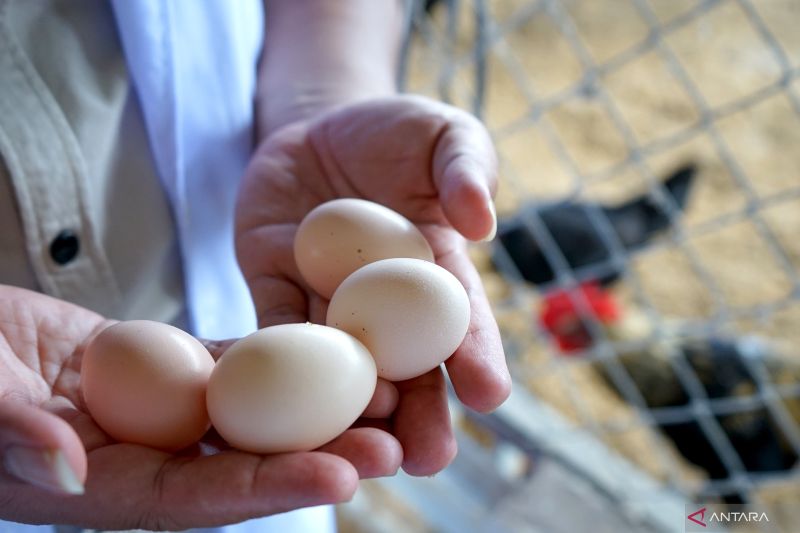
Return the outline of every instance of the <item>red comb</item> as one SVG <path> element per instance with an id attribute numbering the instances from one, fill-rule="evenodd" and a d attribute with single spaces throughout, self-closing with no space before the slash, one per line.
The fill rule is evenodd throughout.
<path id="1" fill-rule="evenodd" d="M 619 318 L 620 312 L 618 305 L 612 295 L 601 287 L 596 281 L 582 283 L 579 287 L 569 290 L 556 290 L 546 295 L 539 315 L 542 325 L 555 336 L 561 350 L 566 351 L 574 351 L 585 347 L 575 343 L 570 339 L 559 336 L 557 327 L 566 319 L 584 316 L 579 310 L 581 298 L 585 298 L 588 307 L 589 315 L 584 318 L 588 320 L 593 319 L 607 324 Z"/>

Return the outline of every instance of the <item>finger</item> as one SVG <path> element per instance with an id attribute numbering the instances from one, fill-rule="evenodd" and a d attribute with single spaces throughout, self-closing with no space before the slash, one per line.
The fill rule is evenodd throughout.
<path id="1" fill-rule="evenodd" d="M 323 452 L 294 453 L 263 456 L 236 451 L 227 451 L 214 455 L 191 458 L 176 457 L 150 448 L 127 444 L 120 444 L 99 449 L 90 454 L 86 494 L 65 503 L 63 498 L 27 487 L 9 494 L 0 490 L 0 494 L 9 505 L 6 517 L 16 521 L 43 523 L 79 523 L 85 527 L 100 529 L 115 529 L 182 530 L 195 527 L 214 527 L 310 506 L 338 503 L 349 500 L 357 488 L 358 476 L 354 467 L 342 458 Z"/>
<path id="2" fill-rule="evenodd" d="M 237 237 L 237 256 L 254 302 L 259 327 L 290 323 L 302 323 L 309 319 L 308 287 L 299 285 L 295 280 L 302 280 L 293 256 L 293 241 L 296 227 L 293 223 L 283 225 L 261 226 L 249 230 Z"/>
<path id="3" fill-rule="evenodd" d="M 351 428 L 373 428 L 381 430 L 391 434 L 393 434 L 394 426 L 390 419 L 382 418 L 358 418 L 351 426 Z"/>
<path id="4" fill-rule="evenodd" d="M 349 500 L 357 488 L 358 475 L 354 467 L 341 457 L 319 452 L 282 454 L 271 456 L 261 456 L 234 451 L 230 451 L 185 462 L 168 463 L 169 467 L 161 470 L 160 479 L 148 486 L 161 488 L 156 496 L 154 512 L 171 529 L 183 529 L 195 526 L 215 526 L 311 506 L 340 503 Z"/>
<path id="5" fill-rule="evenodd" d="M 471 318 L 466 336 L 456 351 L 446 362 L 446 367 L 456 393 L 460 400 L 469 407 L 483 413 L 493 410 L 506 400 L 511 390 L 511 379 L 509 374 L 499 331 L 479 276 L 463 247 L 454 247 L 447 253 L 437 258 L 437 262 L 456 276 L 464 286 L 469 297 Z"/>
<path id="6" fill-rule="evenodd" d="M 305 292 L 294 283 L 284 278 L 268 276 L 262 276 L 248 281 L 256 311 L 259 328 L 282 324 L 295 323 L 302 323 L 308 320 L 308 305 Z"/>
<path id="7" fill-rule="evenodd" d="M 403 468 L 408 474 L 418 476 L 431 475 L 445 468 L 455 458 L 457 447 L 451 425 L 444 379 L 441 369 L 437 368 L 419 377 L 396 384 L 400 394 L 400 398 L 394 419 L 395 423 L 395 435 L 402 445 L 404 453 Z"/>
<path id="8" fill-rule="evenodd" d="M 217 361 L 231 345 L 235 343 L 239 339 L 229 339 L 217 341 L 205 339 L 198 339 L 206 348 L 212 356 L 215 361 Z"/>
<path id="9" fill-rule="evenodd" d="M 390 382 L 379 378 L 372 399 L 365 409 L 361 416 L 368 418 L 386 418 L 390 416 L 397 406 L 399 394 L 396 387 Z"/>
<path id="10" fill-rule="evenodd" d="M 2 400 L 0 404 L 0 450 L 2 454 L 4 470 L 7 474 L 32 485 L 65 494 L 83 494 L 87 471 L 87 463 L 86 454 L 80 439 L 72 427 L 65 421 L 53 414 L 21 402 Z"/>
<path id="11" fill-rule="evenodd" d="M 330 301 L 313 292 L 310 291 L 307 295 L 309 311 L 308 312 L 308 321 L 316 324 L 320 324 L 324 325 L 326 323 L 327 309 Z"/>
<path id="12" fill-rule="evenodd" d="M 345 459 L 353 465 L 362 479 L 394 475 L 401 466 L 403 459 L 403 449 L 397 439 L 387 432 L 372 427 L 363 427 L 350 429 L 334 440 L 317 450 L 337 455 Z"/>
<path id="13" fill-rule="evenodd" d="M 432 170 L 443 211 L 451 225 L 466 238 L 472 240 L 490 240 L 494 238 L 497 225 L 493 199 L 497 184 L 497 160 L 489 134 L 477 119 L 460 111 L 452 118 L 439 138 L 434 149 L 433 166 Z"/>

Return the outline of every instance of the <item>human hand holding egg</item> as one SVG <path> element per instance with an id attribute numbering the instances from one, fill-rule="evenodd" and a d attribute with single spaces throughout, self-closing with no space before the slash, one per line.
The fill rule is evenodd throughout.
<path id="1" fill-rule="evenodd" d="M 216 364 L 206 347 L 189 334 L 167 324 L 140 320 L 117 323 L 98 333 L 85 348 L 81 366 L 81 389 L 86 407 L 99 427 L 118 441 L 154 447 L 166 451 L 179 451 L 196 444 L 212 425 L 228 445 L 251 453 L 270 454 L 314 450 L 340 437 L 365 412 L 375 392 L 377 377 L 395 381 L 414 379 L 438 367 L 462 342 L 469 326 L 470 308 L 466 290 L 453 275 L 433 262 L 433 253 L 424 237 L 411 222 L 382 205 L 358 199 L 338 199 L 319 205 L 304 218 L 295 236 L 294 257 L 305 280 L 320 293 L 331 297 L 325 326 L 309 323 L 268 326 L 229 345 Z"/>
<path id="2" fill-rule="evenodd" d="M 499 405 L 509 395 L 510 383 L 499 335 L 479 278 L 466 253 L 466 238 L 477 240 L 492 235 L 495 222 L 491 198 L 495 185 L 495 156 L 488 134 L 476 119 L 457 109 L 419 97 L 401 96 L 351 105 L 309 122 L 296 123 L 272 134 L 257 150 L 240 189 L 236 227 L 237 255 L 255 302 L 260 326 L 301 322 L 325 323 L 328 301 L 306 282 L 297 267 L 293 247 L 298 225 L 309 212 L 322 203 L 338 198 L 363 198 L 387 206 L 408 218 L 421 230 L 433 250 L 436 263 L 453 273 L 466 289 L 471 309 L 468 335 L 445 365 L 459 398 L 468 406 L 485 413 Z M 395 449 L 397 441 L 402 445 L 404 469 L 412 474 L 427 475 L 441 470 L 452 460 L 456 450 L 449 419 L 444 378 L 439 367 L 421 376 L 392 384 L 380 379 L 376 397 L 391 397 L 396 387 L 400 397 L 392 417 L 384 420 L 364 419 L 359 424 L 386 431 L 371 433 L 371 448 L 376 454 Z"/>
<path id="3" fill-rule="evenodd" d="M 212 431 L 205 433 L 209 421 L 184 414 L 204 410 L 205 380 L 214 362 L 234 341 L 200 342 L 170 326 L 142 320 L 117 324 L 81 307 L 34 292 L 0 285 L 0 456 L 3 464 L 0 474 L 0 519 L 33 523 L 78 524 L 88 528 L 173 530 L 220 525 L 308 506 L 345 501 L 355 492 L 358 478 L 391 474 L 399 465 L 399 456 L 386 457 L 387 450 L 374 447 L 369 431 L 354 429 L 314 451 L 260 456 L 231 449 Z M 100 339 L 100 331 L 115 338 L 114 343 L 135 351 L 119 352 L 104 349 L 104 341 L 92 342 L 96 366 L 81 377 L 91 339 Z M 118 422 L 169 424 L 144 433 L 148 445 L 135 444 L 140 435 L 119 434 Z M 367 416 L 386 416 L 387 407 L 374 402 L 367 406 Z M 126 391 L 136 399 L 128 406 L 111 403 L 124 398 Z M 95 379 L 109 370 L 114 376 L 110 379 Z M 155 372 L 146 379 L 149 359 Z M 154 357 L 136 359 L 151 349 Z M 96 389 L 86 391 L 87 376 Z M 97 420 L 90 413 L 88 404 L 92 402 Z M 113 368 L 119 363 L 128 363 L 127 368 Z"/>
<path id="4" fill-rule="evenodd" d="M 398 468 L 399 454 L 378 454 L 382 432 L 374 428 L 348 428 L 358 416 L 388 416 L 392 402 L 374 401 L 377 374 L 392 379 L 413 378 L 438 366 L 464 338 L 469 320 L 469 302 L 460 281 L 432 262 L 433 254 L 413 224 L 378 204 L 350 199 L 326 203 L 307 216 L 296 238 L 297 249 L 311 254 L 300 261 L 313 284 L 327 281 L 329 257 L 315 254 L 331 240 L 318 238 L 314 228 L 327 227 L 333 237 L 353 239 L 353 253 L 340 256 L 340 269 L 327 319 L 329 327 L 307 323 L 269 326 L 240 340 L 207 344 L 168 324 L 139 320 L 115 323 L 71 304 L 20 289 L 0 288 L 7 352 L 0 352 L 6 367 L 0 376 L 10 378 L 19 361 L 32 370 L 6 382 L 8 401 L 0 401 L 0 416 L 4 417 L 0 439 L 7 473 L 28 484 L 0 481 L 0 495 L 28 504 L 4 507 L 5 517 L 23 521 L 44 519 L 104 527 L 126 527 L 132 524 L 156 528 L 215 524 L 348 497 L 358 476 L 385 475 Z M 423 258 L 388 258 L 361 266 L 361 262 L 400 254 Z M 359 225 L 359 216 L 375 216 L 374 224 Z M 81 494 L 85 478 L 88 491 L 76 501 L 65 496 Z M 49 394 L 35 386 L 42 380 L 51 385 Z M 266 497 L 278 492 L 282 498 L 277 505 Z M 212 422 L 223 439 L 209 431 Z"/>
<path id="5" fill-rule="evenodd" d="M 79 307 L 21 289 L 0 286 L 0 445 L 6 471 L 0 478 L 1 518 L 30 522 L 79 523 L 88 527 L 170 529 L 223 524 L 291 509 L 349 499 L 359 478 L 391 474 L 404 456 L 404 468 L 412 474 L 430 474 L 446 466 L 455 453 L 442 374 L 438 367 L 419 376 L 392 384 L 380 379 L 360 422 L 314 451 L 261 455 L 231 449 L 213 432 L 203 434 L 208 422 L 183 415 L 181 409 L 192 410 L 212 363 L 198 343 L 187 353 L 185 398 L 169 429 L 188 429 L 181 441 L 138 441 L 141 436 L 119 433 L 112 423 L 126 413 L 105 401 L 112 393 L 101 390 L 95 396 L 94 418 L 88 414 L 92 395 L 84 379 L 84 394 L 79 393 L 80 371 L 88 340 L 113 323 Z M 297 124 L 278 132 L 259 150 L 242 190 L 236 234 L 240 261 L 253 293 L 261 326 L 302 321 L 328 322 L 359 336 L 359 328 L 373 330 L 373 325 L 356 321 L 345 324 L 362 306 L 345 296 L 327 312 L 327 299 L 318 295 L 300 276 L 292 249 L 297 226 L 311 208 L 336 197 L 366 197 L 398 210 L 421 228 L 438 262 L 459 279 L 436 282 L 443 294 L 468 289 L 469 333 L 446 365 L 458 394 L 467 405 L 485 412 L 500 403 L 508 393 L 509 381 L 496 328 L 478 278 L 465 253 L 463 236 L 479 238 L 494 230 L 490 199 L 494 161 L 489 140 L 477 121 L 456 110 L 423 99 L 402 97 L 355 105 L 311 123 Z M 352 282 L 357 290 L 369 290 L 375 276 L 388 275 L 395 287 L 380 299 L 367 298 L 369 318 L 380 318 L 381 301 L 394 308 L 418 279 L 430 280 L 442 275 L 431 266 L 418 268 L 428 273 L 408 279 L 408 258 L 387 267 L 379 261 Z M 152 415 L 157 423 L 167 419 L 171 381 L 158 380 L 130 419 L 138 423 Z M 143 324 L 127 323 L 104 331 L 129 331 L 120 337 L 148 352 Z M 383 375 L 393 380 L 408 377 L 385 366 L 379 347 L 390 336 L 378 335 L 375 346 L 366 336 Z M 232 343 L 204 342 L 213 358 L 219 357 Z M 316 365 L 316 373 L 343 382 L 337 370 Z M 111 371 L 115 382 L 138 375 L 133 369 Z M 369 399 L 363 394 L 348 408 L 356 414 Z M 298 449 L 317 446 L 340 431 L 334 423 L 326 439 Z M 423 329 L 416 333 L 424 341 L 437 333 Z M 370 382 L 356 371 L 353 382 Z M 400 329 L 416 329 L 424 325 L 400 324 Z M 155 376 L 168 375 L 158 363 Z M 161 440 L 164 427 L 151 432 Z M 448 311 L 427 301 L 423 306 Z M 388 256 L 416 254 L 390 251 Z M 404 318 L 417 316 L 411 307 Z M 246 450 L 248 442 L 232 442 Z M 414 338 L 414 330 L 399 335 Z M 347 426 L 346 417 L 334 422 Z M 296 324 L 302 328 L 328 328 Z"/>

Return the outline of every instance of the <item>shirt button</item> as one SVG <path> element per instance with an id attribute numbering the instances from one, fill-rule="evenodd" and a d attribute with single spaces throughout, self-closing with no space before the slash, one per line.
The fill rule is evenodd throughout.
<path id="1" fill-rule="evenodd" d="M 59 265 L 65 265 L 74 259 L 78 254 L 80 246 L 79 240 L 76 234 L 70 230 L 62 230 L 54 239 L 51 243 L 49 250 L 51 258 Z"/>

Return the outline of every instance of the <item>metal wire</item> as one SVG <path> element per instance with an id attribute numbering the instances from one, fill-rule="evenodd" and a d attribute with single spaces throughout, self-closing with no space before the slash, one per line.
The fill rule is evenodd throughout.
<path id="1" fill-rule="evenodd" d="M 519 0 L 511 15 L 500 22 L 493 19 L 485 1 L 463 2 L 450 0 L 446 27 L 437 31 L 422 8 L 414 10 L 414 21 L 428 47 L 439 51 L 442 68 L 429 92 L 437 91 L 449 101 L 469 101 L 475 115 L 483 117 L 491 63 L 503 68 L 524 97 L 528 108 L 519 110 L 518 116 L 490 131 L 498 143 L 530 129 L 536 130 L 571 179 L 570 197 L 578 197 L 589 187 L 609 180 L 626 170 L 634 170 L 649 185 L 650 193 L 672 223 L 668 238 L 647 244 L 636 251 L 637 258 L 667 249 L 679 251 L 711 297 L 713 313 L 701 322 L 684 326 L 681 334 L 693 339 L 716 334 L 742 318 L 767 321 L 776 313 L 800 302 L 800 275 L 796 264 L 765 219 L 764 211 L 800 199 L 800 186 L 761 196 L 719 128 L 719 122 L 779 95 L 786 97 L 793 113 L 800 117 L 800 99 L 792 85 L 800 76 L 780 40 L 773 33 L 752 0 L 703 0 L 667 21 L 660 21 L 649 0 L 631 0 L 628 9 L 632 9 L 645 25 L 646 36 L 603 61 L 595 61 L 567 7 L 567 0 Z M 552 355 L 544 365 L 560 379 L 581 424 L 598 433 L 629 429 L 631 424 L 654 428 L 666 424 L 696 422 L 726 469 L 727 479 L 709 481 L 699 496 L 712 497 L 737 491 L 744 501 L 755 500 L 754 491 L 779 479 L 794 479 L 797 473 L 749 473 L 717 418 L 764 408 L 778 425 L 795 453 L 800 457 L 800 428 L 782 400 L 800 397 L 800 384 L 774 384 L 762 360 L 751 358 L 744 360 L 757 389 L 752 394 L 710 399 L 700 378 L 681 350 L 676 348 L 669 359 L 673 372 L 690 399 L 686 406 L 650 408 L 619 357 L 638 343 L 642 349 L 666 336 L 663 318 L 635 272 L 624 267 L 632 260 L 608 219 L 596 210 L 585 211 L 608 251 L 608 260 L 572 270 L 546 225 L 535 212 L 529 212 L 522 222 L 536 239 L 555 272 L 555 280 L 541 289 L 575 287 L 580 281 L 620 270 L 635 299 L 655 326 L 654 336 L 627 344 L 608 339 L 599 323 L 586 324 L 595 342 L 590 357 L 568 364 L 601 364 L 625 401 L 637 408 L 638 417 L 620 422 L 597 421 L 561 359 Z M 700 83 L 696 82 L 669 43 L 670 36 L 725 6 L 737 6 L 780 70 L 777 79 L 721 105 L 711 106 Z M 702 136 L 708 139 L 718 160 L 725 165 L 746 205 L 689 227 L 683 222 L 681 210 L 659 182 L 650 162 L 652 158 Z M 775 264 L 791 285 L 788 295 L 750 306 L 733 306 L 693 243 L 696 239 L 743 222 L 750 224 Z M 604 81 L 647 53 L 656 55 L 688 98 L 697 117 L 690 124 L 641 142 L 620 108 L 619 102 L 605 87 Z M 548 112 L 589 95 L 611 121 L 612 134 L 622 137 L 627 153 L 623 159 L 600 170 L 584 171 L 560 136 Z M 527 74 L 508 38 L 536 16 L 548 17 L 581 66 L 580 79 L 553 94 L 543 95 Z M 463 9 L 471 9 L 476 28 L 472 44 L 465 50 L 455 46 Z M 501 252 L 496 262 L 516 293 L 527 290 L 512 261 Z M 654 446 L 655 452 L 675 487 L 688 490 L 671 455 Z M 460 100 L 454 96 L 456 73 L 471 69 L 475 75 L 471 86 L 458 88 L 468 96 Z M 512 161 L 505 168 L 505 183 L 524 197 L 523 182 Z M 579 292 L 570 295 L 576 308 L 585 316 L 591 315 L 589 302 Z M 513 366 L 520 380 L 528 370 L 520 363 Z M 516 297 L 503 304 L 512 308 L 524 304 Z M 531 335 L 547 335 L 532 328 Z"/>

